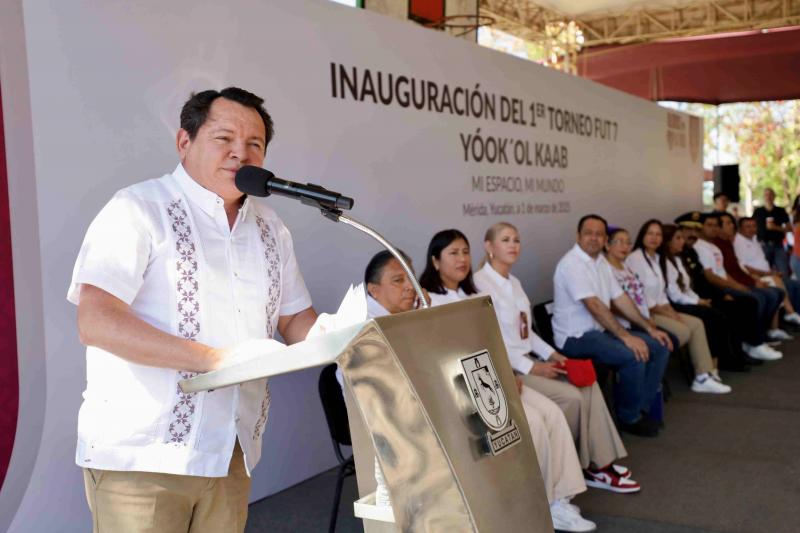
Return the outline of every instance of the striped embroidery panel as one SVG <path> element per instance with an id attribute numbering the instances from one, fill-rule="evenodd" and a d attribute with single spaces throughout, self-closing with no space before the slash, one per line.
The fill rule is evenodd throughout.
<path id="1" fill-rule="evenodd" d="M 196 248 L 193 239 L 186 210 L 181 199 L 177 199 L 168 205 L 167 211 L 176 240 L 177 262 L 176 260 L 177 275 L 176 288 L 177 292 L 178 334 L 185 339 L 195 341 L 200 331 L 198 316 L 199 311 Z M 196 408 L 195 400 L 197 393 L 184 393 L 176 383 L 177 393 L 177 401 L 171 412 L 168 441 L 185 445 L 191 432 Z M 196 376 L 196 372 L 178 371 L 179 379 L 186 379 Z"/>
<path id="2" fill-rule="evenodd" d="M 263 246 L 267 270 L 268 293 L 267 297 L 266 314 L 267 319 L 266 332 L 268 338 L 274 338 L 273 318 L 278 311 L 281 292 L 281 279 L 280 258 L 275 237 L 271 229 L 260 215 L 256 215 L 256 221 Z M 259 417 L 255 425 L 253 433 L 253 441 L 257 440 L 261 435 L 267 422 L 270 403 L 270 394 L 268 381 L 265 386 L 265 395 L 261 405 Z"/>

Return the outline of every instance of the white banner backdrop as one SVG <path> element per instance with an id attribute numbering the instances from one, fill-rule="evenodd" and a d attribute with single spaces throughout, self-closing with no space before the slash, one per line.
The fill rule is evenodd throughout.
<path id="1" fill-rule="evenodd" d="M 45 421 L 21 419 L 18 434 L 41 434 L 39 442 L 17 440 L 12 465 L 15 487 L 3 487 L 1 503 L 22 501 L 18 508 L 1 505 L 0 527 L 10 523 L 10 531 L 85 531 L 89 524 L 79 469 L 74 464 L 76 419 L 85 377 L 84 357 L 75 328 L 75 309 L 64 300 L 73 263 L 88 223 L 117 189 L 171 171 L 177 163 L 174 141 L 180 107 L 191 91 L 237 85 L 263 96 L 276 124 L 276 137 L 268 150 L 266 166 L 286 179 L 314 182 L 356 198 L 353 216 L 373 226 L 411 255 L 420 269 L 429 239 L 438 230 L 456 226 L 469 236 L 477 263 L 486 227 L 503 219 L 518 225 L 523 239 L 522 259 L 515 271 L 535 302 L 551 297 L 551 274 L 556 261 L 571 246 L 579 216 L 593 211 L 635 231 L 646 217 L 668 218 L 700 206 L 702 145 L 700 120 L 594 84 L 404 22 L 324 1 L 198 0 L 146 1 L 39 0 L 23 3 L 24 43 L 0 30 L 0 47 L 18 46 L 27 53 L 27 75 L 0 62 L 7 117 L 26 117 L 14 105 L 30 106 L 39 233 L 40 265 L 17 263 L 15 269 L 40 268 L 46 365 Z M 255 472 L 253 498 L 263 497 L 335 465 L 316 389 L 317 370 L 273 380 L 273 400 L 261 463 Z M 333 311 L 350 283 L 361 280 L 365 264 L 378 247 L 366 237 L 322 218 L 318 212 L 291 200 L 273 197 L 265 200 L 281 214 L 293 234 L 298 258 L 318 311 Z M 31 180 L 15 169 L 9 153 L 9 182 Z M 21 349 L 21 369 L 32 367 L 25 352 Z M 35 458 L 32 470 L 14 467 Z M 20 213 L 11 222 L 25 223 Z M 23 391 L 33 378 L 23 378 Z"/>

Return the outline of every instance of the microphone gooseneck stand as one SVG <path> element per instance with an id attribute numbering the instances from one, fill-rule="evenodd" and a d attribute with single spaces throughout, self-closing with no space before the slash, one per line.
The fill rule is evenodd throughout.
<path id="1" fill-rule="evenodd" d="M 352 227 L 368 235 L 379 242 L 383 246 L 396 258 L 403 268 L 411 281 L 420 303 L 420 307 L 424 309 L 429 307 L 419 283 L 409 265 L 397 248 L 375 230 L 343 214 L 342 210 L 314 202 L 320 209 L 322 215 L 326 218 L 335 222 L 340 222 Z M 376 483 L 375 502 L 376 507 L 391 507 L 391 498 L 380 463 L 376 454 L 374 461 L 374 475 Z M 312 202 L 304 201 L 307 205 Z"/>
<path id="2" fill-rule="evenodd" d="M 368 235 L 377 241 L 383 246 L 396 258 L 403 268 L 411 281 L 420 303 L 420 308 L 430 308 L 425 298 L 423 291 L 410 266 L 396 247 L 375 230 L 358 221 L 353 219 L 348 216 L 343 214 L 341 210 L 322 205 L 316 204 L 320 209 L 322 215 L 326 218 L 335 222 L 340 222 L 350 226 Z"/>

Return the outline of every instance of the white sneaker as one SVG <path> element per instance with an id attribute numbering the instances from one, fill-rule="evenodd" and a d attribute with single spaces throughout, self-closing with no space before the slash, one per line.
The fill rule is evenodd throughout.
<path id="1" fill-rule="evenodd" d="M 588 532 L 597 530 L 594 522 L 584 519 L 580 514 L 574 510 L 576 507 L 563 500 L 557 500 L 550 505 L 550 510 L 554 528 L 556 530 L 570 532 Z"/>
<path id="2" fill-rule="evenodd" d="M 705 374 L 703 377 L 699 376 L 695 378 L 691 386 L 691 391 L 698 393 L 727 394 L 732 391 L 731 387 L 715 380 L 711 375 Z"/>
<path id="3" fill-rule="evenodd" d="M 581 512 L 580 508 L 576 505 L 571 503 L 570 498 L 564 498 L 560 500 L 560 501 L 575 513 L 580 514 Z"/>
<path id="4" fill-rule="evenodd" d="M 775 328 L 767 331 L 767 337 L 771 340 L 777 340 L 781 341 L 786 340 L 791 340 L 794 338 L 785 331 L 779 328 Z"/>
<path id="5" fill-rule="evenodd" d="M 777 351 L 765 344 L 763 344 L 756 346 L 748 346 L 746 350 L 745 350 L 748 355 L 753 358 L 765 361 L 774 361 L 782 358 L 781 352 Z"/>
<path id="6" fill-rule="evenodd" d="M 767 348 L 771 353 L 779 359 L 783 357 L 783 356 L 782 352 L 768 345 Z"/>
<path id="7" fill-rule="evenodd" d="M 796 312 L 792 312 L 794 313 L 785 314 L 783 318 L 785 321 L 796 325 L 800 325 L 800 315 Z"/>

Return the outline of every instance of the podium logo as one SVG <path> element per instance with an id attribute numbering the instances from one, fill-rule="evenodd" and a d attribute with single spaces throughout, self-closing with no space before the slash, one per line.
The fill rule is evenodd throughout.
<path id="1" fill-rule="evenodd" d="M 482 421 L 493 431 L 500 431 L 507 426 L 509 419 L 509 413 L 507 400 L 494 368 L 490 354 L 486 349 L 460 359 L 466 381 L 470 391 L 470 397 Z"/>

